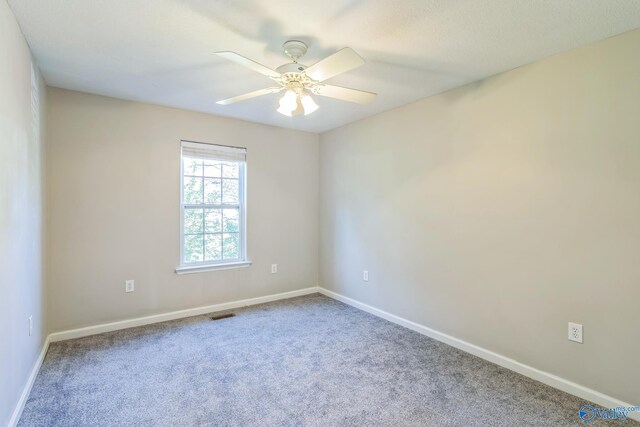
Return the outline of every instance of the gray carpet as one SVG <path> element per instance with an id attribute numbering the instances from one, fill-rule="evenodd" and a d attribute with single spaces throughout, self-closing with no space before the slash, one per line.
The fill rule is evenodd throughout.
<path id="1" fill-rule="evenodd" d="M 397 426 L 578 426 L 586 424 L 578 416 L 579 408 L 586 402 L 421 335 L 320 295 L 313 295 L 236 310 L 237 317 L 214 321 L 201 316 L 51 344 L 20 421 L 19 426 Z M 620 421 L 593 420 L 588 426 L 621 425 Z M 640 425 L 628 419 L 624 426 Z"/>

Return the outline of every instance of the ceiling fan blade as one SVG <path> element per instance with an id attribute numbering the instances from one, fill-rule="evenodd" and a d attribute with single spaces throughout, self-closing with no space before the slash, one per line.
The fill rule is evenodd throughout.
<path id="1" fill-rule="evenodd" d="M 217 104 L 226 105 L 232 104 L 241 101 L 269 94 L 276 93 L 282 90 L 282 87 L 271 87 L 267 88 L 258 90 L 241 95 L 219 101 L 216 102 Z"/>
<path id="2" fill-rule="evenodd" d="M 316 81 L 322 81 L 360 66 L 365 63 L 364 59 L 352 49 L 348 47 L 346 47 L 309 67 L 305 70 L 305 74 Z"/>
<path id="3" fill-rule="evenodd" d="M 376 98 L 377 94 L 375 93 L 348 88 L 331 85 L 319 84 L 312 87 L 312 92 L 318 95 L 342 100 L 362 104 L 370 103 Z"/>
<path id="4" fill-rule="evenodd" d="M 221 52 L 215 52 L 215 54 L 224 58 L 244 66 L 264 75 L 273 78 L 277 78 L 282 75 L 276 71 L 256 62 L 237 53 L 229 51 L 223 51 Z"/>

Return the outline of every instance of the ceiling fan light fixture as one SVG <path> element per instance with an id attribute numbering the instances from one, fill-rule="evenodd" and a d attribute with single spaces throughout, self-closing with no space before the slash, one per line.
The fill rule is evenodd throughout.
<path id="1" fill-rule="evenodd" d="M 303 92 L 299 88 L 298 90 L 292 89 L 288 89 L 279 101 L 279 105 L 278 112 L 288 117 L 300 115 L 309 115 L 319 108 L 311 96 Z"/>
<path id="2" fill-rule="evenodd" d="M 306 115 L 304 107 L 301 101 L 301 96 L 297 94 L 296 103 L 296 109 L 292 112 L 292 116 Z"/>
<path id="3" fill-rule="evenodd" d="M 276 110 L 280 113 L 287 116 L 291 116 L 293 111 L 298 108 L 297 95 L 295 91 L 291 90 L 287 90 L 280 100 L 279 104 L 279 108 Z"/>
<path id="4" fill-rule="evenodd" d="M 304 115 L 308 115 L 312 113 L 318 109 L 319 107 L 315 102 L 311 96 L 307 94 L 303 94 L 302 96 L 301 94 L 301 102 L 304 109 Z"/>

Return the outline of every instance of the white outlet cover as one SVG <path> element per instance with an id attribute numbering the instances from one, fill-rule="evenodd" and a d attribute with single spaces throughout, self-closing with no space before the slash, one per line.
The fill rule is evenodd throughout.
<path id="1" fill-rule="evenodd" d="M 278 269 L 278 265 L 276 264 L 272 264 L 271 267 L 271 273 L 273 274 L 277 273 Z"/>
<path id="2" fill-rule="evenodd" d="M 369 279 L 369 272 L 366 270 L 364 270 L 363 273 L 363 279 L 364 281 L 368 281 Z"/>
<path id="3" fill-rule="evenodd" d="M 125 291 L 126 293 L 130 292 L 134 292 L 135 288 L 134 280 L 126 280 L 125 283 Z"/>
<path id="4" fill-rule="evenodd" d="M 571 342 L 572 341 L 580 343 L 583 343 L 583 325 L 569 322 L 568 325 L 568 338 Z"/>

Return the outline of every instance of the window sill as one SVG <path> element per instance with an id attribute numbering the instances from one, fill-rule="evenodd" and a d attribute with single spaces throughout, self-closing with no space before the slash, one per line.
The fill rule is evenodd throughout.
<path id="1" fill-rule="evenodd" d="M 218 264 L 203 265 L 191 266 L 180 266 L 175 269 L 175 274 L 186 274 L 228 269 L 243 268 L 251 266 L 251 261 L 241 261 L 239 262 L 234 262 Z"/>

